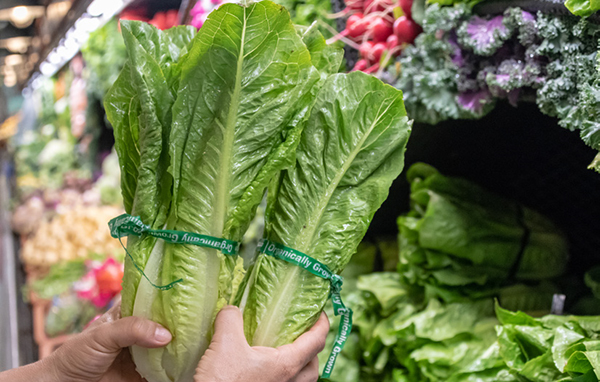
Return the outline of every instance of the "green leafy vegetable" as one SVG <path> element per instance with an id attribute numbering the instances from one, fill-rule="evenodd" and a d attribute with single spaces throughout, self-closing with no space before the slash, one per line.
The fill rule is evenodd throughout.
<path id="1" fill-rule="evenodd" d="M 600 5 L 597 1 L 593 0 L 566 0 L 564 4 L 573 14 L 582 17 L 586 17 L 591 15 L 600 9 Z"/>
<path id="2" fill-rule="evenodd" d="M 102 100 L 117 79 L 120 72 L 125 62 L 127 54 L 123 39 L 119 32 L 119 21 L 116 19 L 112 19 L 106 25 L 90 34 L 90 37 L 82 48 L 81 52 L 86 64 L 86 68 L 88 77 L 86 86 L 88 93 L 98 100 Z"/>
<path id="3" fill-rule="evenodd" d="M 373 215 L 387 196 L 389 187 L 402 168 L 405 147 L 410 131 L 400 92 L 363 73 L 333 74 L 325 82 L 318 96 L 299 144 L 295 168 L 286 171 L 270 191 L 266 220 L 265 238 L 308 254 L 326 265 L 335 273 L 342 271 L 364 235 Z M 291 342 L 315 322 L 329 295 L 328 282 L 283 261 L 261 254 L 249 275 L 249 281 L 240 304 L 244 310 L 245 331 L 249 342 L 254 345 L 275 346 Z"/>
<path id="4" fill-rule="evenodd" d="M 538 319 L 529 316 L 521 312 L 511 312 L 496 306 L 496 312 L 501 325 L 496 328 L 498 336 L 497 342 L 500 356 L 505 364 L 513 375 L 526 378 L 531 381 L 582 381 L 598 379 L 598 352 L 600 344 L 597 340 L 600 320 L 596 317 L 558 316 L 549 315 Z"/>
<path id="5" fill-rule="evenodd" d="M 411 184 L 411 211 L 398 219 L 399 228 L 400 260 L 399 270 L 405 283 L 413 288 L 418 285 L 422 288 L 422 293 L 429 297 L 436 297 L 448 302 L 499 295 L 503 304 L 515 303 L 510 307 L 516 309 L 541 310 L 546 309 L 556 288 L 546 283 L 536 287 L 514 286 L 504 290 L 507 280 L 530 281 L 546 280 L 561 274 L 567 261 L 568 249 L 566 240 L 562 234 L 551 222 L 532 210 L 490 193 L 478 186 L 465 180 L 445 177 L 428 165 L 417 163 L 409 169 L 407 176 Z"/>
<path id="6" fill-rule="evenodd" d="M 120 162 L 124 203 L 128 213 L 141 216 L 141 220 L 155 229 L 173 229 L 241 241 L 268 184 L 281 168 L 291 163 L 301 130 L 322 80 L 318 70 L 313 65 L 311 54 L 324 51 L 326 47 L 307 49 L 284 8 L 266 1 L 245 6 L 226 4 L 211 14 L 198 35 L 193 39 L 194 29 L 181 27 L 162 32 L 146 24 L 126 21 L 122 26 L 129 57 L 124 69 L 105 100 L 107 114 L 115 129 L 116 147 Z M 154 283 L 164 285 L 181 278 L 182 282 L 170 290 L 160 292 L 143 278 L 129 259 L 126 263 L 122 309 L 123 314 L 147 317 L 165 325 L 173 335 L 173 341 L 165 348 L 148 350 L 133 346 L 132 352 L 137 368 L 143 376 L 152 381 L 188 381 L 210 340 L 214 318 L 220 307 L 229 302 L 239 283 L 239 262 L 215 250 L 191 245 L 171 245 L 147 236 L 129 238 L 128 248 L 136 263 Z M 323 57 L 319 60 L 333 65 L 335 59 Z"/>
<path id="7" fill-rule="evenodd" d="M 406 176 L 411 184 L 411 212 L 399 218 L 400 261 L 397 272 L 384 272 L 360 275 L 356 268 L 372 269 L 365 260 L 372 257 L 375 249 L 364 244 L 348 266 L 350 283 L 356 285 L 355 290 L 347 295 L 346 304 L 354 310 L 352 338 L 357 337 L 359 351 L 342 352 L 343 362 L 347 370 L 360 370 L 358 377 L 340 372 L 332 374 L 332 381 L 401 381 L 405 382 L 442 381 L 462 382 L 469 381 L 554 381 L 565 376 L 553 366 L 554 359 L 546 347 L 559 343 L 546 332 L 537 330 L 544 325 L 557 327 L 570 319 L 549 315 L 539 321 L 524 313 L 497 309 L 498 320 L 494 316 L 493 297 L 497 298 L 504 306 L 538 315 L 548 313 L 553 293 L 558 293 L 558 289 L 549 279 L 561 273 L 566 259 L 566 241 L 554 225 L 533 211 L 493 194 L 465 180 L 446 177 L 430 166 L 418 162 L 409 169 Z M 585 330 L 597 330 L 598 318 L 579 318 L 578 325 Z M 590 359 L 586 356 L 582 362 L 573 360 L 572 371 L 580 365 L 584 373 L 589 373 Z M 566 360 L 572 354 L 565 349 L 554 351 Z M 529 231 L 527 244 L 522 247 L 522 238 Z M 352 274 L 359 274 L 357 282 L 352 280 Z M 580 335 L 581 330 L 566 325 Z M 518 342 L 522 338 L 528 338 L 525 344 Z M 575 336 L 565 332 L 567 339 Z"/>
<path id="8" fill-rule="evenodd" d="M 59 263 L 51 266 L 48 274 L 42 278 L 35 280 L 29 284 L 29 290 L 33 291 L 40 298 L 49 300 L 68 291 L 71 287 L 73 283 L 77 281 L 83 277 L 87 271 L 86 265 L 83 260 L 76 260 Z"/>

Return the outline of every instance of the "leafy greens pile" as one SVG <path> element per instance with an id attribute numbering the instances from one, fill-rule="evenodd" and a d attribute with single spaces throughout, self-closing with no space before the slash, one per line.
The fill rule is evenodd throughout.
<path id="1" fill-rule="evenodd" d="M 536 319 L 522 312 L 511 312 L 496 306 L 496 314 L 501 325 L 496 327 L 497 342 L 489 349 L 474 360 L 471 367 L 463 371 L 457 380 L 464 380 L 480 375 L 489 375 L 496 370 L 505 370 L 504 375 L 512 374 L 514 382 L 525 379 L 536 382 L 551 381 L 596 381 L 600 379 L 600 321 L 599 317 L 549 315 Z"/>
<path id="2" fill-rule="evenodd" d="M 386 272 L 360 276 L 357 291 L 346 298 L 355 310 L 355 325 L 351 345 L 341 354 L 344 367 L 336 369 L 331 380 L 337 382 L 398 382 L 449 381 L 456 382 L 479 381 L 483 382 L 514 381 L 554 382 L 559 381 L 598 381 L 600 369 L 599 358 L 600 321 L 598 317 L 546 315 L 540 318 L 534 318 L 522 312 L 512 312 L 496 306 L 495 313 L 492 299 L 484 299 L 465 302 L 445 303 L 433 298 L 424 304 L 409 298 L 410 294 L 395 273 Z"/>
<path id="3" fill-rule="evenodd" d="M 371 381 L 518 381 L 518 371 L 505 361 L 498 348 L 497 321 L 494 314 L 494 297 L 507 309 L 522 310 L 540 315 L 549 312 L 553 294 L 559 291 L 549 280 L 560 274 L 566 261 L 567 251 L 565 239 L 551 222 L 533 211 L 491 193 L 468 181 L 443 176 L 430 166 L 418 162 L 408 170 L 407 176 L 411 184 L 411 212 L 399 218 L 399 261 L 396 272 L 382 272 L 369 274 L 343 273 L 347 281 L 357 286 L 345 299 L 354 312 L 355 329 L 350 337 L 350 346 L 342 352 L 339 362 L 344 364 L 333 373 L 332 382 Z M 368 257 L 369 246 L 364 246 L 347 269 L 351 270 L 359 266 L 369 273 L 372 268 L 362 262 Z M 525 231 L 529 233 L 525 246 L 521 248 Z M 537 381 L 555 381 L 551 379 L 533 379 Z"/>
<path id="4" fill-rule="evenodd" d="M 506 99 L 515 106 L 518 101 L 535 99 L 542 113 L 557 117 L 562 127 L 579 132 L 584 142 L 595 149 L 600 151 L 600 118 L 597 111 L 600 104 L 599 73 L 596 69 L 599 33 L 598 25 L 574 16 L 525 12 L 519 8 L 509 8 L 501 15 L 482 17 L 473 14 L 469 6 L 461 4 L 445 8 L 435 4 L 426 9 L 423 25 L 424 32 L 416 40 L 414 45 L 406 48 L 399 59 L 402 69 L 396 86 L 404 91 L 407 110 L 419 122 L 434 124 L 449 119 L 467 119 L 480 118 L 492 110 L 498 99 Z"/>
<path id="5" fill-rule="evenodd" d="M 511 309 L 544 310 L 556 291 L 549 282 L 538 283 L 560 275 L 564 270 L 568 257 L 567 241 L 560 231 L 547 219 L 534 211 L 491 193 L 468 181 L 444 176 L 429 165 L 417 163 L 408 170 L 407 177 L 411 185 L 411 211 L 398 219 L 399 230 L 400 262 L 398 267 L 402 281 L 413 289 L 414 293 L 424 294 L 427 301 L 435 297 L 447 302 L 466 301 L 485 297 L 500 296 L 501 304 Z M 534 284 L 528 287 L 517 283 Z"/>
<path id="6" fill-rule="evenodd" d="M 194 28 L 178 27 L 163 32 L 141 22 L 122 22 L 122 28 L 129 59 L 105 100 L 106 113 L 115 130 L 116 148 L 120 160 L 122 190 L 126 211 L 154 229 L 165 229 L 203 234 L 240 242 L 268 186 L 265 237 L 309 254 L 336 272 L 341 271 L 361 240 L 375 211 L 385 199 L 391 182 L 402 170 L 404 149 L 410 130 L 401 92 L 364 73 L 337 74 L 343 52 L 329 45 L 314 27 L 295 29 L 285 8 L 267 1 L 245 5 L 225 4 L 211 14 L 196 36 Z M 291 342 L 315 322 L 329 295 L 329 283 L 281 260 L 260 255 L 245 280 L 241 276 L 241 260 L 210 248 L 184 244 L 171 244 L 148 235 L 129 238 L 123 287 L 122 314 L 147 317 L 169 328 L 174 340 L 163 349 L 131 348 L 139 373 L 151 382 L 190 382 L 198 361 L 210 342 L 214 318 L 222 305 L 241 301 L 250 343 L 274 346 Z M 181 279 L 172 289 L 161 290 L 152 284 L 166 285 Z"/>

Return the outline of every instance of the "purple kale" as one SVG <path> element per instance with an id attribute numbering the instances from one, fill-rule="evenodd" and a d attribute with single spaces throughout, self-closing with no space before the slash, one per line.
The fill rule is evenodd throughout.
<path id="1" fill-rule="evenodd" d="M 499 16 L 495 17 L 490 20 L 486 20 L 477 16 L 476 16 L 471 19 L 467 25 L 467 32 L 471 38 L 480 49 L 494 43 L 495 37 L 495 32 L 498 31 L 506 33 L 506 28 L 503 23 L 503 16 Z"/>
<path id="2" fill-rule="evenodd" d="M 471 48 L 477 54 L 483 56 L 490 56 L 495 53 L 512 34 L 514 29 L 506 27 L 503 21 L 504 16 L 497 16 L 490 19 L 489 20 L 478 16 L 472 16 L 469 21 L 461 26 L 458 31 L 459 41 L 463 46 Z"/>
<path id="3" fill-rule="evenodd" d="M 536 19 L 534 15 L 519 8 L 508 8 L 504 14 L 504 24 L 508 27 L 517 30 L 517 36 L 520 43 L 524 46 L 529 46 L 535 43 L 538 39 L 538 33 Z"/>
<path id="4" fill-rule="evenodd" d="M 464 109 L 475 114 L 481 114 L 484 112 L 484 108 L 493 101 L 491 93 L 486 89 L 480 89 L 482 90 L 472 92 L 462 93 L 457 96 L 458 104 Z"/>
<path id="5" fill-rule="evenodd" d="M 451 59 L 452 63 L 456 65 L 458 67 L 463 67 L 465 64 L 465 59 L 461 48 L 457 41 L 457 38 L 454 32 L 453 34 L 451 34 L 448 40 L 449 44 L 452 46 L 453 50 L 451 54 Z"/>

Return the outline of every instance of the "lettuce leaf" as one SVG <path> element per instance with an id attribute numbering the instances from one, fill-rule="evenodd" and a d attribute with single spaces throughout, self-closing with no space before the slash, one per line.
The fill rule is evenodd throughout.
<path id="1" fill-rule="evenodd" d="M 325 82 L 318 96 L 298 147 L 295 167 L 284 172 L 278 183 L 270 189 L 265 229 L 266 238 L 308 254 L 328 266 L 335 273 L 341 272 L 354 252 L 365 233 L 373 215 L 387 196 L 390 185 L 402 170 L 405 146 L 410 132 L 411 123 L 407 119 L 402 99 L 402 93 L 375 78 L 359 72 L 330 76 Z M 244 313 L 246 337 L 252 345 L 277 346 L 291 342 L 311 326 L 316 320 L 329 296 L 329 283 L 295 266 L 261 254 L 251 272 L 241 303 Z"/>
<path id="2" fill-rule="evenodd" d="M 569 11 L 575 15 L 583 17 L 589 16 L 593 14 L 600 9 L 600 4 L 595 0 L 566 0 L 564 4 Z"/>
<path id="3" fill-rule="evenodd" d="M 147 24 L 133 21 L 122 21 L 122 30 L 129 56 L 128 61 L 104 101 L 108 118 L 114 129 L 116 150 L 118 155 L 121 172 L 121 186 L 125 208 L 128 213 L 141 217 L 144 222 L 155 228 L 160 228 L 164 225 L 170 202 L 169 197 L 171 178 L 167 172 L 168 156 L 168 132 L 170 128 L 171 110 L 174 99 L 168 79 L 179 58 L 177 54 L 185 50 L 182 46 L 189 42 L 194 33 L 193 28 L 179 27 L 168 33 L 172 36 L 178 36 L 175 42 L 171 42 L 166 34 Z M 126 260 L 122 306 L 123 315 L 127 316 L 133 314 L 133 302 L 141 276 L 128 257 Z M 136 254 L 136 263 L 144 267 L 157 240 L 150 237 L 139 238 L 131 237 L 128 243 L 129 252 Z"/>

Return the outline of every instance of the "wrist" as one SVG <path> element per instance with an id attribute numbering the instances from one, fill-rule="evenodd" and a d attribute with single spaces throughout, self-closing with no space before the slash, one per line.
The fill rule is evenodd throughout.
<path id="1" fill-rule="evenodd" d="M 0 374 L 0 382 L 28 382 L 32 381 L 41 382 L 60 382 L 64 381 L 60 377 L 56 367 L 50 359 L 46 359 L 37 362 L 1 373 Z"/>
<path id="2" fill-rule="evenodd" d="M 55 357 L 51 356 L 41 360 L 34 364 L 39 368 L 39 372 L 41 376 L 39 380 L 45 382 L 66 382 L 66 379 L 62 377 L 57 364 Z"/>

